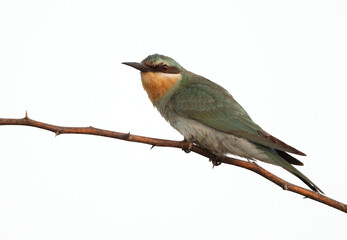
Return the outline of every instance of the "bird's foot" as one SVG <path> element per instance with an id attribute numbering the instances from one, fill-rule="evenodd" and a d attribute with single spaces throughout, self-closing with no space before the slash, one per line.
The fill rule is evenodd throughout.
<path id="1" fill-rule="evenodd" d="M 258 167 L 259 165 L 255 162 L 257 161 L 252 161 L 251 163 L 256 166 Z"/>
<path id="2" fill-rule="evenodd" d="M 190 153 L 192 149 L 193 145 L 193 143 L 192 142 L 185 139 L 181 142 L 183 142 L 187 144 L 187 146 L 183 147 L 182 150 L 187 153 Z"/>
<path id="3" fill-rule="evenodd" d="M 219 166 L 222 162 L 215 159 L 210 158 L 209 161 L 212 162 L 212 168 L 216 167 L 214 166 Z"/>
<path id="4" fill-rule="evenodd" d="M 258 165 L 255 160 L 249 159 L 247 157 L 247 161 L 252 164 L 258 166 Z"/>

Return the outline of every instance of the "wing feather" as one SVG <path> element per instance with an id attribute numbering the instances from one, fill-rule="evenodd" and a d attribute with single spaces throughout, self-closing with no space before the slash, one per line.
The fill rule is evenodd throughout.
<path id="1" fill-rule="evenodd" d="M 281 151 L 288 152 L 300 155 L 305 155 L 304 153 L 292 147 L 266 132 L 255 123 L 252 120 L 245 110 L 234 99 L 227 91 L 218 85 L 209 81 L 205 83 L 195 83 L 189 84 L 179 89 L 172 97 L 172 101 L 174 109 L 177 113 L 200 122 L 214 129 L 240 137 L 244 138 L 252 142 Z"/>

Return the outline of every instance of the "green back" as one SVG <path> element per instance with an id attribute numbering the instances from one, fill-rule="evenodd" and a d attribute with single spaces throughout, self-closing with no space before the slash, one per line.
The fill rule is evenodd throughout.
<path id="1" fill-rule="evenodd" d="M 252 121 L 250 117 L 247 113 L 224 88 L 212 82 L 207 79 L 190 72 L 184 71 L 182 74 L 182 80 L 171 99 L 174 109 L 177 113 L 189 118 L 196 120 L 214 129 L 240 137 L 244 138 L 252 142 L 260 144 L 264 146 L 279 150 L 302 155 L 306 155 L 269 134 Z"/>

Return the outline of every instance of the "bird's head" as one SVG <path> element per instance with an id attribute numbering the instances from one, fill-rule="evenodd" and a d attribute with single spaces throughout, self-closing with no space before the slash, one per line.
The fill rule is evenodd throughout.
<path id="1" fill-rule="evenodd" d="M 141 63 L 135 62 L 123 62 L 123 64 L 133 67 L 141 72 L 141 78 L 143 86 L 153 104 L 154 104 L 158 101 L 170 91 L 173 87 L 177 85 L 182 78 L 182 71 L 184 71 L 184 68 L 171 58 L 166 56 L 157 54 L 153 54 L 144 59 Z"/>

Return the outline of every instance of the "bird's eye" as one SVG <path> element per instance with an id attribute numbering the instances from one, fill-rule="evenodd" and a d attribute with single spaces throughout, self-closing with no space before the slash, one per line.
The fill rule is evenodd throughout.
<path id="1" fill-rule="evenodd" d="M 168 69 L 168 65 L 164 64 L 161 66 L 162 71 L 166 71 Z"/>

